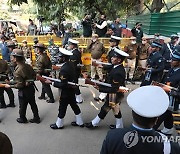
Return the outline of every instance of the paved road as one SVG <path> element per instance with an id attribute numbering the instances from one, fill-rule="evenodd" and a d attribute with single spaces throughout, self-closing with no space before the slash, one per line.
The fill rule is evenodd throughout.
<path id="1" fill-rule="evenodd" d="M 15 121 L 18 116 L 18 109 L 17 90 L 14 90 L 15 96 L 15 101 L 16 107 L 14 108 L 0 109 L 0 117 L 1 121 L 0 126 L 0 130 L 8 135 L 12 142 L 14 154 L 93 154 L 98 154 L 100 151 L 102 143 L 109 129 L 108 125 L 115 122 L 112 112 L 109 113 L 104 121 L 101 122 L 100 127 L 95 130 L 90 130 L 86 128 L 74 127 L 69 124 L 75 119 L 73 111 L 69 107 L 65 118 L 65 129 L 61 130 L 52 130 L 49 126 L 50 124 L 55 122 L 57 118 L 58 108 L 58 89 L 53 88 L 53 92 L 57 103 L 49 104 L 43 101 L 36 99 L 38 106 L 40 115 L 42 122 L 39 124 L 30 124 L 32 123 L 24 124 L 20 124 Z M 93 87 L 88 88 L 81 88 L 82 94 L 85 101 L 80 106 L 83 116 L 84 122 L 88 122 L 94 118 L 98 113 L 102 103 L 98 103 L 93 100 L 93 93 L 99 94 Z M 129 126 L 132 120 L 131 112 L 125 101 L 126 97 L 125 97 L 121 105 L 124 122 L 125 127 Z M 32 113 L 29 105 L 27 111 L 27 117 L 28 119 L 32 118 Z M 37 82 L 38 89 L 40 89 L 40 84 L 41 83 Z M 36 95 L 37 98 L 40 94 L 38 91 Z M 6 102 L 8 102 L 7 94 L 6 96 Z M 138 86 L 131 86 L 132 89 Z"/>

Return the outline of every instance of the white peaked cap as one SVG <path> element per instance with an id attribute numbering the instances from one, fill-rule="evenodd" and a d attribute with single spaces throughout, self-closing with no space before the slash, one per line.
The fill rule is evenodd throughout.
<path id="1" fill-rule="evenodd" d="M 119 53 L 117 54 L 121 55 L 125 57 L 128 57 L 130 55 L 125 52 L 117 48 L 114 48 L 114 52 Z"/>
<path id="2" fill-rule="evenodd" d="M 73 53 L 63 48 L 59 48 L 59 51 L 63 54 L 69 56 L 73 55 Z"/>
<path id="3" fill-rule="evenodd" d="M 168 96 L 162 88 L 157 86 L 145 86 L 138 88 L 133 91 L 129 94 L 127 98 L 127 102 L 130 107 L 135 113 L 143 117 L 151 118 L 160 116 L 161 115 L 168 109 L 169 103 L 169 98 Z"/>
<path id="4" fill-rule="evenodd" d="M 74 44 L 79 44 L 79 41 L 75 40 L 74 40 L 70 38 L 68 41 Z"/>
<path id="5" fill-rule="evenodd" d="M 121 40 L 122 38 L 117 36 L 111 35 L 111 38 L 117 40 Z"/>

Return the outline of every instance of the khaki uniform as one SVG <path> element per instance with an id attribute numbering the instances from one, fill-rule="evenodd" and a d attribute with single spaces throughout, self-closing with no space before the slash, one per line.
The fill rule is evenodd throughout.
<path id="1" fill-rule="evenodd" d="M 22 50 L 24 54 L 25 59 L 27 59 L 31 58 L 31 51 L 29 47 L 25 46 L 21 48 L 23 49 Z"/>
<path id="2" fill-rule="evenodd" d="M 102 44 L 99 40 L 95 42 L 91 42 L 87 47 L 87 50 L 90 50 L 92 59 L 92 62 L 94 59 L 94 61 L 98 60 L 96 61 L 101 61 L 101 59 L 100 59 L 103 54 L 105 51 L 103 44 L 103 42 Z M 91 64 L 91 78 L 95 78 L 96 72 L 96 70 L 99 77 L 100 81 L 101 80 L 103 79 L 102 68 L 101 68 L 97 66 L 92 66 Z"/>
<path id="3" fill-rule="evenodd" d="M 47 55 L 46 53 L 44 53 L 40 54 L 37 58 L 36 64 L 38 71 L 38 73 L 41 75 L 49 76 L 50 75 L 50 71 L 45 70 L 47 69 L 51 69 L 52 67 L 52 65 L 50 59 Z M 51 102 L 54 102 L 54 98 L 50 85 L 42 82 L 42 89 L 41 96 L 39 97 L 45 98 L 45 93 L 47 94 L 50 99 Z"/>
<path id="4" fill-rule="evenodd" d="M 28 103 L 30 104 L 34 117 L 34 119 L 40 119 L 39 117 L 38 110 L 35 99 L 35 94 L 34 81 L 36 78 L 36 74 L 32 67 L 30 65 L 26 64 L 23 62 L 21 62 L 21 63 L 17 65 L 15 69 L 14 76 L 16 84 L 11 86 L 18 89 L 19 105 L 19 111 L 20 117 L 22 120 L 23 121 L 27 121 L 26 116 L 26 111 Z"/>
<path id="5" fill-rule="evenodd" d="M 5 100 L 4 97 L 4 91 L 6 91 L 8 95 L 10 101 L 10 105 L 13 105 L 14 107 L 14 94 L 11 88 L 7 88 L 9 89 L 1 87 L 0 90 L 0 98 L 1 108 L 5 108 L 6 106 Z M 6 78 L 8 81 L 8 74 L 10 71 L 8 64 L 5 60 L 0 60 L 0 82 L 5 82 Z"/>
<path id="6" fill-rule="evenodd" d="M 129 79 L 133 79 L 133 77 L 135 69 L 136 62 L 137 50 L 138 46 L 135 44 L 131 44 L 127 46 L 125 46 L 124 51 L 128 53 L 129 55 L 129 57 L 127 59 L 127 66 L 128 68 L 126 70 L 127 79 L 129 76 Z"/>

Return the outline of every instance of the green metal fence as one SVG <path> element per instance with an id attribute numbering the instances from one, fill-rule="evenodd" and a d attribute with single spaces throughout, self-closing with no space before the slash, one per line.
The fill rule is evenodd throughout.
<path id="1" fill-rule="evenodd" d="M 148 14 L 144 15 L 132 16 L 128 18 L 128 27 L 132 29 L 136 22 L 141 22 L 143 25 L 143 29 L 144 33 L 151 35 L 152 35 L 155 33 L 159 33 L 164 36 L 169 36 L 172 34 L 180 32 L 180 9 L 179 11 L 175 11 L 163 13 L 156 13 Z"/>

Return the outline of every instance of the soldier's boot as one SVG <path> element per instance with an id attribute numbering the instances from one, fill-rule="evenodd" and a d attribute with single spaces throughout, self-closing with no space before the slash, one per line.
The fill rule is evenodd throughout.
<path id="1" fill-rule="evenodd" d="M 84 127 L 83 121 L 82 118 L 81 113 L 77 115 L 76 116 L 76 121 L 71 123 L 72 126 L 77 126 Z"/>
<path id="2" fill-rule="evenodd" d="M 112 129 L 119 128 L 123 128 L 123 123 L 122 118 L 116 118 L 116 125 L 110 125 L 109 128 Z"/>
<path id="3" fill-rule="evenodd" d="M 62 119 L 58 117 L 58 118 L 56 122 L 56 123 L 50 125 L 51 128 L 54 129 L 63 129 L 64 127 L 64 119 Z"/>

